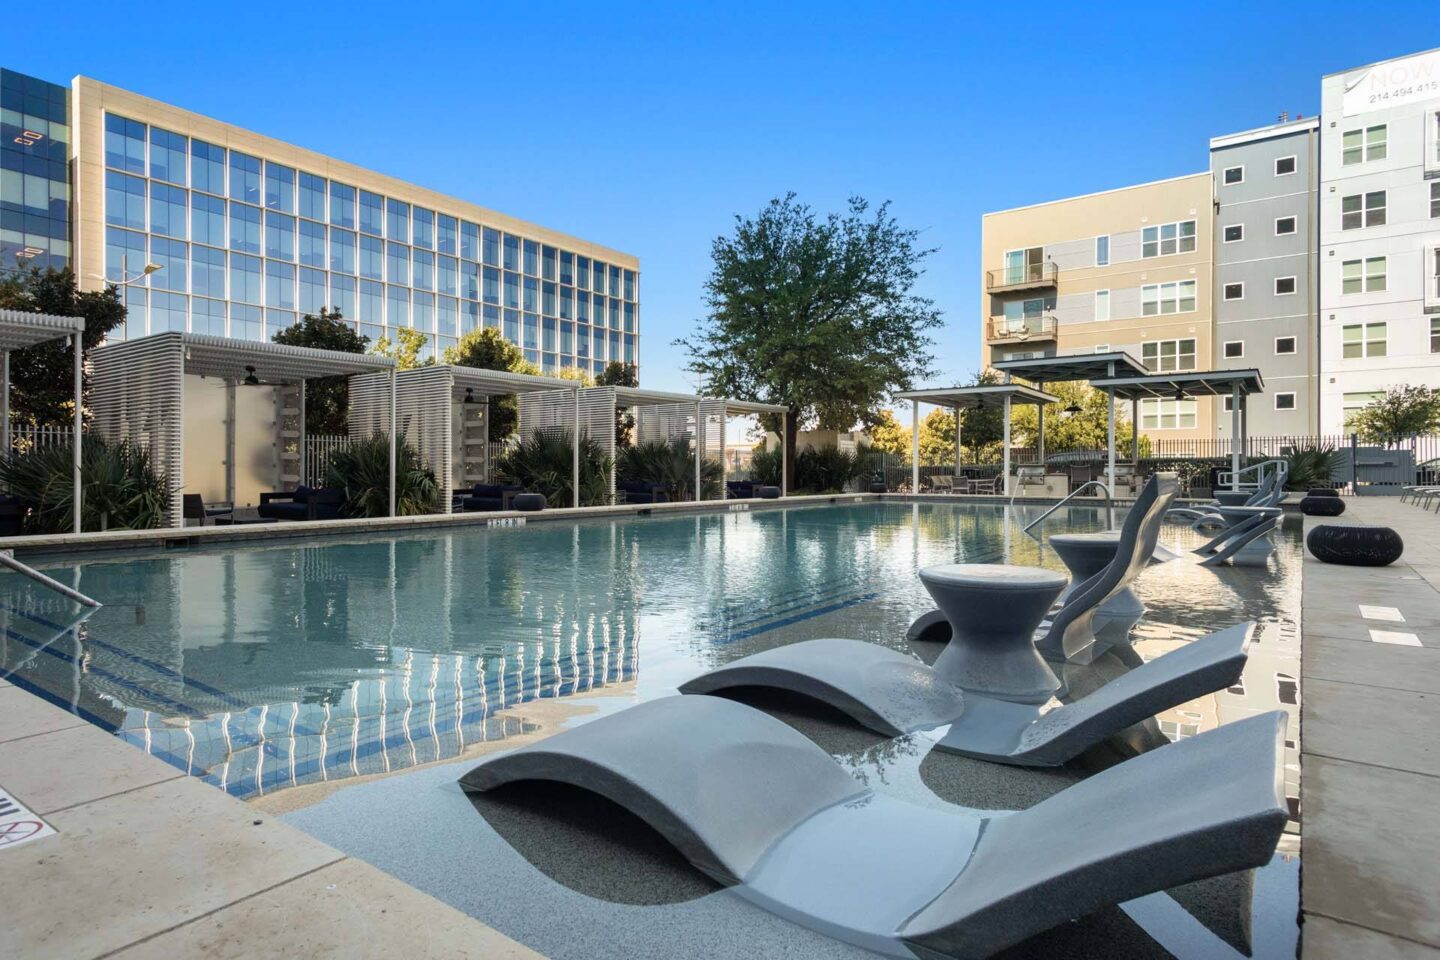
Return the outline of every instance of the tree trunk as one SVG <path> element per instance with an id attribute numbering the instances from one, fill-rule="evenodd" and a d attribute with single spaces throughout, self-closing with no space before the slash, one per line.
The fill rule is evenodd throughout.
<path id="1" fill-rule="evenodd" d="M 782 428 L 784 432 L 785 442 L 784 446 L 785 454 L 783 467 L 786 493 L 793 493 L 795 489 L 795 464 L 797 453 L 796 447 L 798 439 L 798 410 L 792 407 L 783 417 Z"/>

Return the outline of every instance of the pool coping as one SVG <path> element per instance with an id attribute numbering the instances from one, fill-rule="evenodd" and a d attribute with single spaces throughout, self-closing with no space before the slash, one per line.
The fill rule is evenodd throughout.
<path id="1" fill-rule="evenodd" d="M 835 494 L 796 495 L 773 499 L 755 498 L 651 504 L 620 504 L 574 508 L 550 508 L 533 512 L 510 511 L 288 522 L 231 526 L 205 526 L 37 535 L 0 538 L 0 550 L 11 550 L 20 558 L 143 548 L 172 549 L 216 543 L 246 543 L 301 539 L 318 539 L 358 533 L 407 533 L 463 527 L 504 527 L 581 520 L 722 513 L 871 502 L 975 504 L 1031 506 L 1050 506 L 1062 502 L 1054 498 L 977 495 L 855 492 Z M 1074 506 L 1099 507 L 1105 503 L 1100 497 L 1074 501 Z M 1113 498 L 1112 505 L 1123 508 L 1133 502 L 1133 498 Z"/>

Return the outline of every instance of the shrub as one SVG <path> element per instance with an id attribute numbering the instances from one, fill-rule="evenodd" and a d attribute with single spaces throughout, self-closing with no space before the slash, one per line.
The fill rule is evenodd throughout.
<path id="1" fill-rule="evenodd" d="M 82 442 L 82 530 L 145 529 L 161 527 L 171 493 L 168 478 L 154 469 L 147 450 L 126 441 L 114 444 L 92 436 Z M 0 460 L 0 480 L 28 509 L 25 531 L 38 534 L 71 532 L 73 521 L 72 445 L 56 443 Z"/>
<path id="2" fill-rule="evenodd" d="M 496 472 L 504 481 L 521 485 L 526 491 L 543 493 L 551 507 L 568 507 L 572 505 L 573 453 L 572 431 L 566 430 L 550 433 L 537 428 L 530 438 L 523 439 L 496 462 Z M 582 432 L 580 455 L 580 506 L 604 505 L 609 499 L 609 476 L 614 464 L 596 441 Z"/>
<path id="3" fill-rule="evenodd" d="M 750 465 L 750 475 L 753 483 L 763 485 L 780 486 L 783 467 L 783 460 L 782 451 L 778 448 L 772 449 L 765 447 L 759 447 L 753 450 Z"/>
<path id="4" fill-rule="evenodd" d="M 370 438 L 356 442 L 331 454 L 325 477 L 325 487 L 341 490 L 344 496 L 341 513 L 350 517 L 381 517 L 389 515 L 389 439 L 387 434 L 378 432 Z M 403 439 L 396 447 L 396 513 L 401 516 L 433 513 L 438 506 L 439 486 L 433 472 L 422 466 L 416 448 Z"/>
<path id="5" fill-rule="evenodd" d="M 865 466 L 860 456 L 829 446 L 816 448 L 809 445 L 796 458 L 796 486 L 801 489 L 823 492 L 841 492 L 851 482 L 858 479 L 865 471 Z"/>
<path id="6" fill-rule="evenodd" d="M 1332 444 L 1321 444 L 1297 448 L 1285 457 L 1289 468 L 1286 480 L 1286 490 L 1306 490 L 1317 487 L 1327 487 L 1331 485 L 1334 472 L 1337 462 L 1337 454 Z"/>
<path id="7" fill-rule="evenodd" d="M 663 486 L 671 501 L 694 500 L 695 474 L 695 454 L 690 438 L 683 437 L 668 441 L 649 441 L 624 448 L 616 461 L 617 479 L 642 482 Z M 704 499 L 718 499 L 721 495 L 721 481 L 724 473 L 722 464 L 718 459 L 706 457 L 701 462 L 701 480 Z"/>

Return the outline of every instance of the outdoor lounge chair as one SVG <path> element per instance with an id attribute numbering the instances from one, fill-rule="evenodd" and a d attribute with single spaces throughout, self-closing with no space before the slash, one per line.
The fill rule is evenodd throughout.
<path id="1" fill-rule="evenodd" d="M 257 512 L 260 517 L 281 521 L 305 521 L 338 519 L 344 498 L 342 491 L 317 488 L 299 485 L 293 491 L 261 493 Z"/>
<path id="2" fill-rule="evenodd" d="M 755 488 L 756 484 L 752 481 L 746 480 L 744 481 L 726 481 L 727 498 L 732 499 L 747 499 L 755 497 Z"/>
<path id="3" fill-rule="evenodd" d="M 223 516 L 231 516 L 234 512 L 233 507 L 229 505 L 219 505 L 207 506 L 204 502 L 201 494 L 182 494 L 182 518 L 187 523 L 192 520 L 198 520 L 200 526 L 205 526 L 211 518 Z"/>
<path id="4" fill-rule="evenodd" d="M 1156 714 L 1235 684 L 1244 668 L 1255 623 L 1242 623 L 1199 639 L 1125 673 L 1079 699 L 1042 714 L 1042 704 L 1015 703 L 962 690 L 957 681 L 909 655 L 874 644 L 844 639 L 817 639 L 789 644 L 743 658 L 680 685 L 683 694 L 714 694 L 742 688 L 771 688 L 807 696 L 837 709 L 871 731 L 891 737 L 951 724 L 938 749 L 998 763 L 1023 766 L 1055 766 L 1065 763 L 1100 741 Z"/>
<path id="5" fill-rule="evenodd" d="M 7 537 L 20 536 L 23 532 L 23 521 L 28 508 L 18 497 L 6 494 L 0 494 L 0 537 Z"/>
<path id="6" fill-rule="evenodd" d="M 1035 635 L 1037 649 L 1048 659 L 1088 663 L 1111 645 L 1097 638 L 1095 618 L 1101 606 L 1126 588 L 1143 571 L 1154 555 L 1163 518 L 1178 492 L 1178 481 L 1175 473 L 1154 473 L 1140 491 L 1122 524 L 1114 559 L 1086 581 L 1072 586 L 1064 601 L 1049 619 L 1041 624 Z M 943 614 L 937 609 L 923 614 L 914 621 L 907 632 L 907 639 L 949 642 L 951 629 Z"/>
<path id="7" fill-rule="evenodd" d="M 1226 504 L 1220 499 L 1214 499 L 1205 503 L 1173 507 L 1167 512 L 1167 519 L 1189 521 L 1194 529 L 1224 523 L 1217 509 Z M 1228 504 L 1257 507 L 1277 507 L 1285 499 L 1286 491 L 1284 486 L 1285 474 L 1279 469 L 1268 474 L 1252 493 L 1242 499 L 1240 504 Z"/>
<path id="8" fill-rule="evenodd" d="M 650 483 L 643 481 L 617 481 L 615 485 L 618 498 L 621 503 L 636 504 L 654 504 L 670 502 L 666 489 L 663 485 Z"/>
<path id="9" fill-rule="evenodd" d="M 714 697 L 672 697 L 649 701 L 486 760 L 459 780 L 473 794 L 527 779 L 560 783 L 595 792 L 642 819 L 701 872 L 776 915 L 817 931 L 891 956 L 984 958 L 1043 931 L 1118 903 L 1201 879 L 1268 864 L 1289 815 L 1281 791 L 1286 714 L 1278 711 L 1247 718 L 1126 760 L 1020 812 L 982 820 L 873 793 L 816 745 L 784 723 L 748 706 Z"/>
<path id="10" fill-rule="evenodd" d="M 523 492 L 523 487 L 517 484 L 475 484 L 470 494 L 461 500 L 461 509 L 465 512 L 491 512 L 509 509 L 509 501 L 516 494 Z"/>

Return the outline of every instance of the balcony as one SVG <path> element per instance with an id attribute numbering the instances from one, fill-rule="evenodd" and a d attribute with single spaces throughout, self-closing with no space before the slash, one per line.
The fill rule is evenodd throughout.
<path id="1" fill-rule="evenodd" d="M 1055 341 L 1058 335 L 1058 322 L 1054 316 L 1037 316 L 1016 319 L 992 318 L 988 321 L 986 341 L 991 344 Z"/>
<path id="2" fill-rule="evenodd" d="M 1440 132 L 1435 137 L 1427 146 L 1423 171 L 1424 178 L 1428 179 L 1440 177 Z M 1436 120 L 1437 128 L 1440 128 L 1440 120 Z"/>
<path id="3" fill-rule="evenodd" d="M 1052 260 L 1043 263 L 1012 266 L 986 271 L 986 287 L 988 292 L 994 294 L 1016 291 L 1056 287 L 1058 280 L 1058 267 Z"/>

